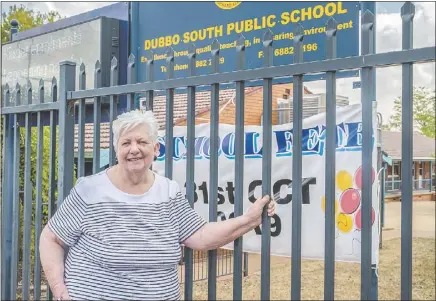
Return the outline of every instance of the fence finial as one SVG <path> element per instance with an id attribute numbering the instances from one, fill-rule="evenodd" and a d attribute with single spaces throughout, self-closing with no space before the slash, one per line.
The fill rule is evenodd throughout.
<path id="1" fill-rule="evenodd" d="M 294 42 L 298 42 L 303 40 L 304 36 L 304 28 L 301 23 L 299 23 L 295 26 L 294 31 Z"/>
<path id="2" fill-rule="evenodd" d="M 131 53 L 128 58 L 128 65 L 133 66 L 135 63 L 135 57 L 133 53 Z"/>
<path id="3" fill-rule="evenodd" d="M 44 89 L 44 80 L 41 78 L 39 81 L 39 89 Z"/>
<path id="4" fill-rule="evenodd" d="M 111 70 L 116 69 L 117 67 L 118 62 L 116 57 L 114 55 L 111 61 Z"/>
<path id="5" fill-rule="evenodd" d="M 32 88 L 32 84 L 30 80 L 28 79 L 27 78 L 26 89 L 29 93 L 29 89 L 31 92 Z"/>
<path id="6" fill-rule="evenodd" d="M 196 47 L 194 43 L 190 43 L 188 46 L 188 58 L 191 58 L 196 56 Z"/>
<path id="7" fill-rule="evenodd" d="M 101 64 L 99 60 L 97 60 L 95 64 L 95 72 L 100 72 L 101 70 Z"/>
<path id="8" fill-rule="evenodd" d="M 211 49 L 212 51 L 214 50 L 218 50 L 220 45 L 219 41 L 217 40 L 219 39 L 214 39 L 211 45 Z"/>
<path id="9" fill-rule="evenodd" d="M 240 34 L 236 41 L 236 49 L 237 51 L 241 51 L 245 50 L 245 38 L 243 34 Z"/>
<path id="10" fill-rule="evenodd" d="M 79 69 L 81 74 L 85 72 L 85 64 L 82 62 L 80 65 Z"/>
<path id="11" fill-rule="evenodd" d="M 273 39 L 273 34 L 271 30 L 271 29 L 267 28 L 263 36 L 263 43 L 265 47 L 267 45 L 265 44 L 271 43 L 272 45 Z"/>
<path id="12" fill-rule="evenodd" d="M 338 24 L 334 17 L 330 17 L 326 23 L 326 35 L 329 37 L 335 36 L 337 32 L 337 26 Z"/>
<path id="13" fill-rule="evenodd" d="M 154 53 L 151 49 L 147 54 L 146 56 L 147 60 L 147 63 L 153 62 L 154 60 Z"/>
<path id="14" fill-rule="evenodd" d="M 412 21 L 415 15 L 415 5 L 411 2 L 405 2 L 403 6 L 401 8 L 401 16 L 404 21 Z"/>
<path id="15" fill-rule="evenodd" d="M 366 10 L 362 16 L 362 21 L 361 23 L 363 28 L 368 30 L 372 30 L 373 29 L 374 19 L 374 15 L 371 11 L 367 10 Z"/>
<path id="16" fill-rule="evenodd" d="M 166 61 L 169 62 L 170 60 L 174 60 L 174 50 L 170 45 L 167 49 L 166 54 L 167 56 Z"/>

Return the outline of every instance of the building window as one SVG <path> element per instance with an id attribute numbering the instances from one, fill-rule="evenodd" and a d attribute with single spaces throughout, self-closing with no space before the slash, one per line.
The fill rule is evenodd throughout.
<path id="1" fill-rule="evenodd" d="M 401 174 L 401 167 L 400 162 L 393 162 L 393 167 L 392 171 L 393 171 L 392 175 L 395 176 L 400 176 Z"/>
<path id="2" fill-rule="evenodd" d="M 423 176 L 424 164 L 425 163 L 421 161 L 419 164 L 419 175 L 422 176 Z"/>

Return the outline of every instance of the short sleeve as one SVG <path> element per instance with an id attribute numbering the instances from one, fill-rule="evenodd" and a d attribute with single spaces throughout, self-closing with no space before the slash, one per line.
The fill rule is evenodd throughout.
<path id="1" fill-rule="evenodd" d="M 52 217 L 48 222 L 48 226 L 66 245 L 70 246 L 74 245 L 82 233 L 81 229 L 83 217 L 84 217 L 86 209 L 86 204 L 78 193 L 76 189 L 77 188 L 73 188 L 70 193 L 65 199 Z"/>
<path id="2" fill-rule="evenodd" d="M 171 196 L 173 203 L 173 215 L 177 222 L 179 229 L 179 241 L 183 242 L 201 228 L 206 222 L 190 205 L 188 201 L 182 193 L 177 183 L 173 181 L 172 184 L 174 191 Z"/>

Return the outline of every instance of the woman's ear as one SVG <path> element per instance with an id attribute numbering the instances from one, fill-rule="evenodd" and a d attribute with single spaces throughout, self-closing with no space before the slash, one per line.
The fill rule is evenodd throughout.
<path id="1" fill-rule="evenodd" d="M 159 155 L 160 144 L 158 141 L 155 145 L 154 149 L 155 151 L 154 161 L 158 160 L 157 159 L 158 153 Z"/>

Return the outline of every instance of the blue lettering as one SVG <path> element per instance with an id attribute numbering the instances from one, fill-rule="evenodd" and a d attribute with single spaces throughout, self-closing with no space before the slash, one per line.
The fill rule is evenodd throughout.
<path id="1" fill-rule="evenodd" d="M 200 137 L 195 138 L 195 159 L 202 159 L 203 157 L 201 153 L 201 149 L 204 141 L 206 138 L 207 137 L 202 136 Z"/>
<path id="2" fill-rule="evenodd" d="M 246 149 L 245 154 L 247 158 L 261 158 L 262 156 L 262 149 L 258 149 L 258 141 L 257 141 L 260 135 L 259 133 L 255 132 L 248 132 L 250 133 L 246 133 Z"/>
<path id="3" fill-rule="evenodd" d="M 286 156 L 291 156 L 292 154 L 292 138 L 293 138 L 292 134 L 292 130 L 285 130 L 283 131 L 274 131 L 274 132 L 276 136 L 277 146 L 278 148 L 276 154 L 277 157 Z"/>
<path id="4" fill-rule="evenodd" d="M 303 129 L 302 146 L 302 150 L 304 154 L 318 154 L 322 155 L 323 151 L 323 149 L 321 143 L 319 131 L 319 127 L 315 127 L 313 128 Z"/>
<path id="5" fill-rule="evenodd" d="M 160 145 L 159 149 L 159 153 L 157 157 L 157 160 L 160 161 L 164 160 L 165 156 L 165 142 L 163 137 L 158 137 L 158 142 Z"/>
<path id="6" fill-rule="evenodd" d="M 361 122 L 357 122 L 355 123 L 349 123 L 347 124 L 347 128 L 348 138 L 346 143 L 345 148 L 360 148 L 362 145 L 362 124 Z"/>
<path id="7" fill-rule="evenodd" d="M 221 147 L 224 154 L 228 159 L 234 159 L 235 157 L 235 134 L 233 133 L 229 133 L 223 138 Z"/>
<path id="8" fill-rule="evenodd" d="M 181 159 L 185 159 L 186 157 L 186 150 L 185 137 L 183 136 L 181 137 L 175 137 L 173 138 L 174 144 L 173 158 L 176 162 L 177 161 Z M 182 149 L 181 150 L 181 145 L 184 148 Z"/>

